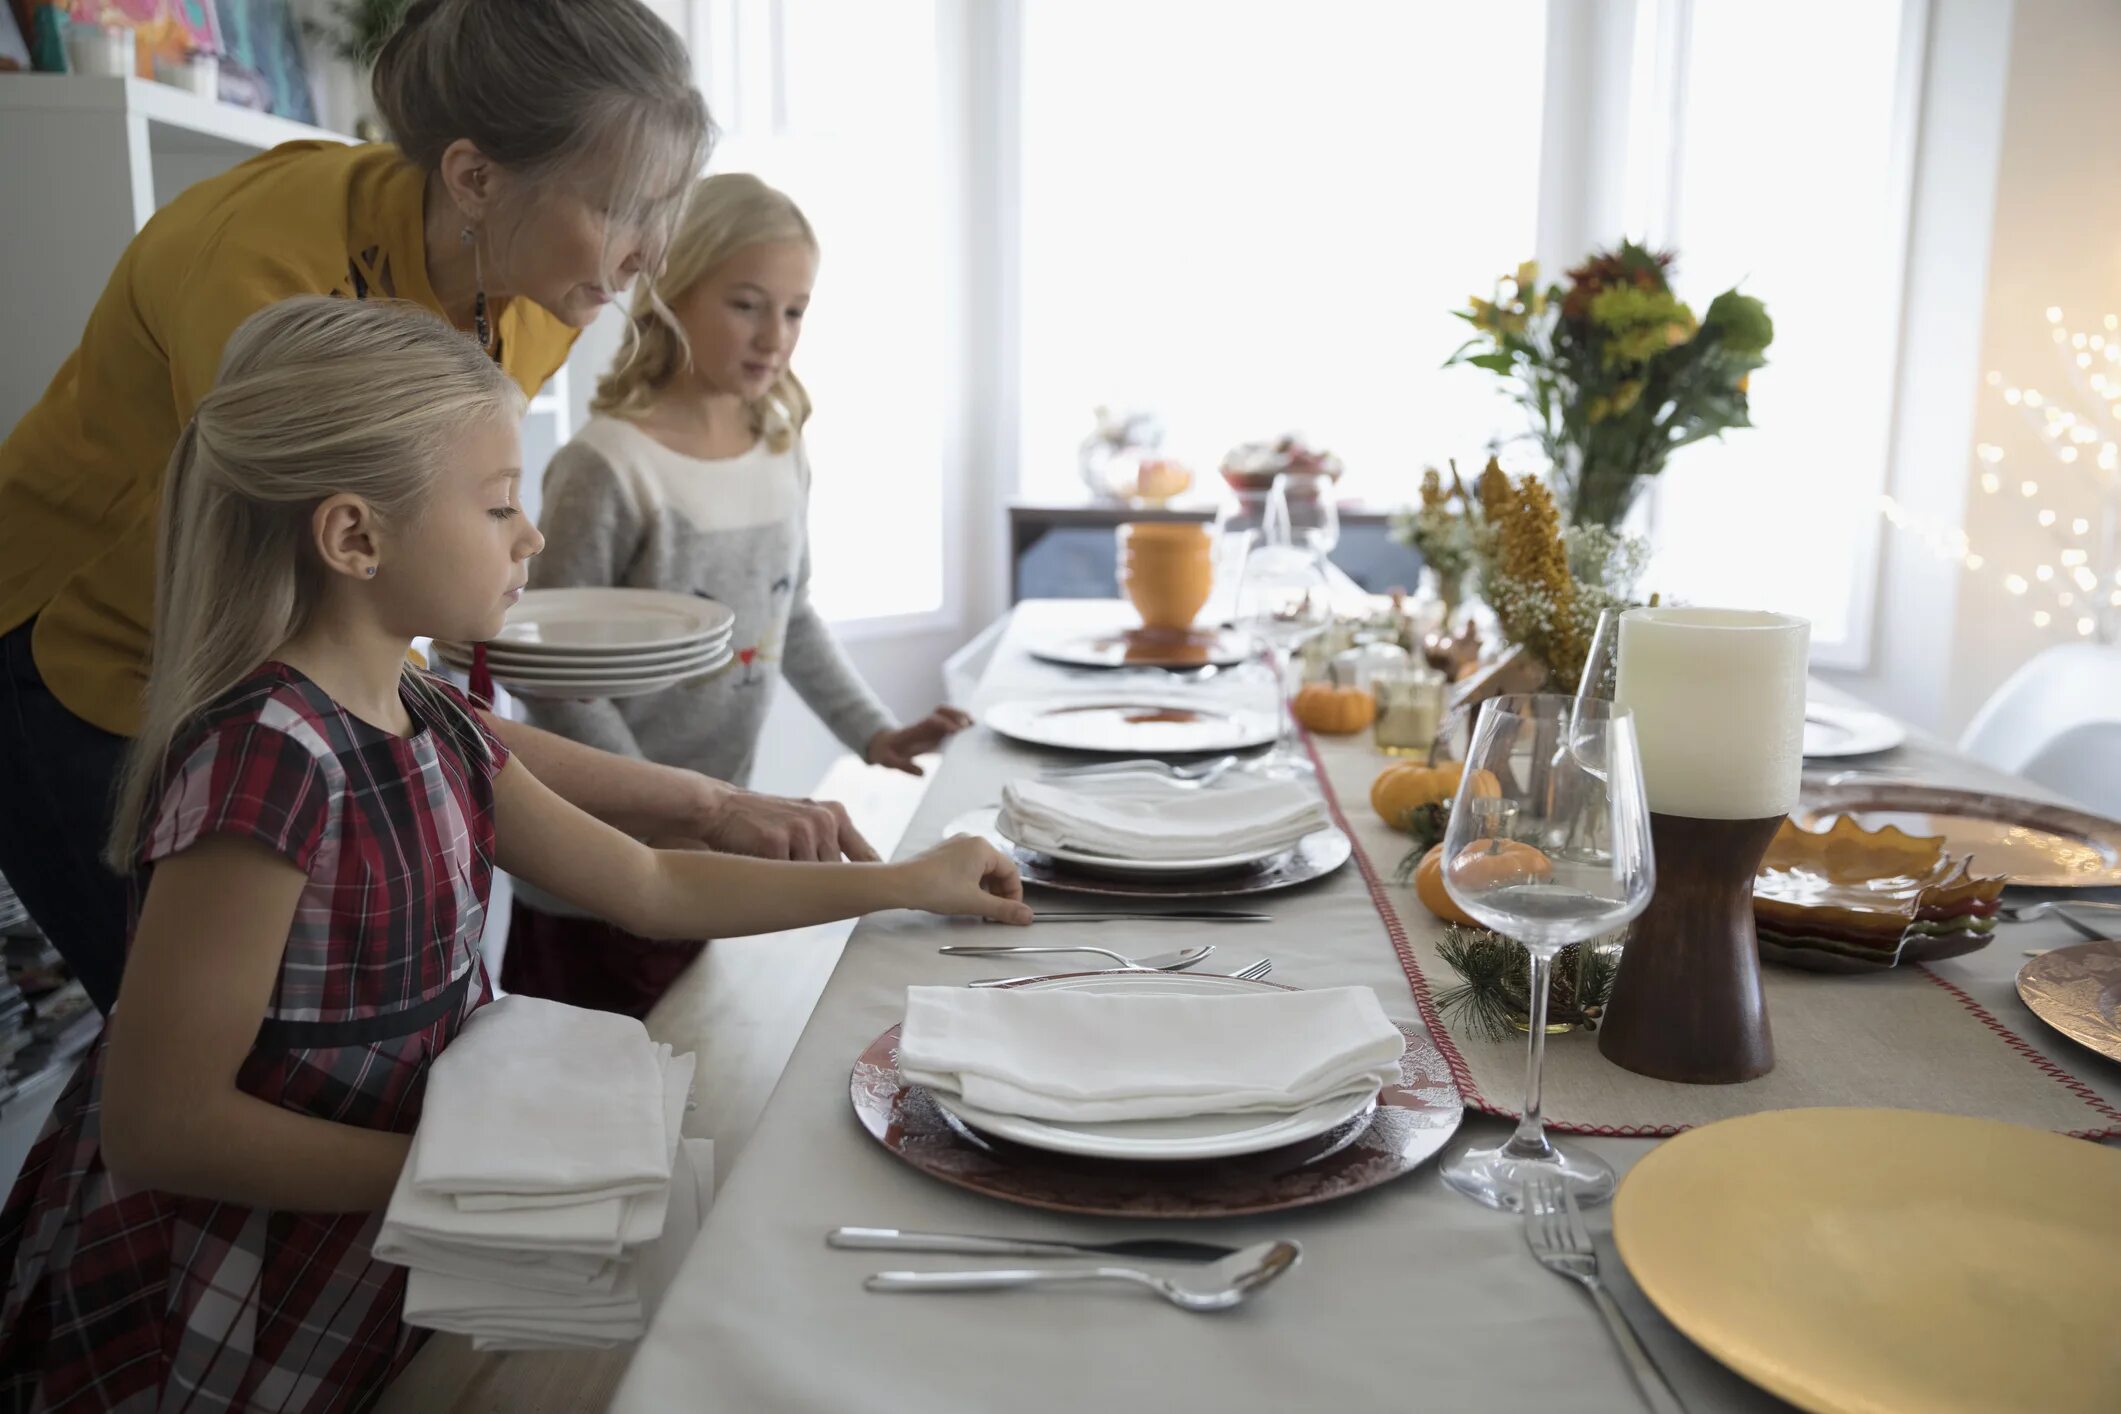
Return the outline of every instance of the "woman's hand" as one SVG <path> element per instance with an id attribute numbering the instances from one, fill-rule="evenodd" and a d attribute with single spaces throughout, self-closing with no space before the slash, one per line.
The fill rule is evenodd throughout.
<path id="1" fill-rule="evenodd" d="M 925 718 L 904 727 L 878 732 L 868 743 L 865 758 L 869 764 L 886 766 L 916 776 L 925 774 L 913 758 L 937 747 L 950 736 L 972 725 L 973 720 L 970 715 L 956 708 L 945 705 L 938 707 Z"/>
<path id="2" fill-rule="evenodd" d="M 995 922 L 1024 926 L 1031 924 L 1032 912 L 1024 902 L 1022 885 L 1016 865 L 986 842 L 971 836 L 954 837 L 898 866 L 906 872 L 905 905 L 939 914 L 972 916 Z"/>

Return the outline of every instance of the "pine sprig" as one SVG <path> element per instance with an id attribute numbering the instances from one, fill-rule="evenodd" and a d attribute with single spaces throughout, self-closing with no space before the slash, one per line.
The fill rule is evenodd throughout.
<path id="1" fill-rule="evenodd" d="M 1454 925 L 1447 928 L 1437 952 L 1464 981 L 1437 994 L 1437 1002 L 1447 1020 L 1484 1039 L 1497 1042 L 1525 1029 L 1528 1013 L 1526 986 L 1529 979 L 1529 958 L 1523 946 L 1488 930 Z M 1548 1024 L 1569 1024 L 1594 1031 L 1609 994 L 1618 964 L 1617 949 L 1596 943 L 1567 946 L 1557 955 L 1549 978 Z"/>

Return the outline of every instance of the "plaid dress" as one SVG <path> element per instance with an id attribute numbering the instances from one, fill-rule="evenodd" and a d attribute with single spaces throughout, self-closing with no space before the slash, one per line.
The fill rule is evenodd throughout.
<path id="1" fill-rule="evenodd" d="M 404 1133 L 416 1127 L 428 1064 L 488 995 L 479 953 L 492 859 L 492 779 L 507 753 L 487 734 L 484 760 L 467 724 L 401 687 L 417 730 L 404 740 L 355 719 L 294 669 L 269 662 L 223 698 L 177 746 L 148 821 L 141 871 L 212 833 L 255 839 L 307 872 L 269 1009 L 236 1083 L 248 1094 L 319 1119 Z M 0 1218 L 0 1410 L 358 1410 L 370 1405 L 424 1337 L 401 1321 L 405 1271 L 370 1258 L 381 1214 L 308 1214 L 123 1188 L 103 1166 L 98 1137 L 105 1043 L 99 1039 L 62 1095 Z"/>

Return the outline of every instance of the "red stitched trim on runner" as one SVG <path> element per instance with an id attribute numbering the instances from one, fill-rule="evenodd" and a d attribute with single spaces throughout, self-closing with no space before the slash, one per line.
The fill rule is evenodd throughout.
<path id="1" fill-rule="evenodd" d="M 1950 993 L 1977 1019 L 2043 1073 L 2049 1076 L 2108 1119 L 2121 1122 L 2121 1113 L 2104 1101 L 2099 1095 L 2012 1030 L 1962 989 L 1925 966 L 1917 964 L 1916 970 Z M 2121 1137 L 2121 1126 L 2102 1129 L 2070 1130 L 2068 1136 L 2090 1139 Z"/>
<path id="2" fill-rule="evenodd" d="M 1506 1119 L 1519 1119 L 1519 1112 L 1496 1105 L 1475 1087 L 1467 1064 L 1442 1023 L 1426 979 L 1413 954 L 1405 928 L 1369 856 L 1344 813 L 1308 727 L 1296 726 L 1314 767 L 1324 800 L 1337 827 L 1348 837 L 1374 906 L 1383 922 L 1427 1030 L 1443 1056 L 1461 1094 L 1474 1109 Z M 1915 968 L 1957 998 L 1963 1006 L 2014 1050 L 2107 1118 L 2121 1123 L 2121 1114 L 2085 1085 L 2008 1028 L 1969 995 L 1927 967 Z M 1547 1119 L 1546 1127 L 1553 1131 L 1602 1137 L 1671 1137 L 1691 1127 L 1686 1125 L 1588 1126 Z M 2121 1127 L 2065 1131 L 2068 1136 L 2093 1140 L 2121 1137 Z"/>

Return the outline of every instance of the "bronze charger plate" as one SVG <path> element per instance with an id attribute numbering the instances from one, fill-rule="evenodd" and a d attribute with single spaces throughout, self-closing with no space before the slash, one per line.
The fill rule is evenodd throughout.
<path id="1" fill-rule="evenodd" d="M 1447 1144 L 1463 1119 L 1463 1104 L 1442 1056 L 1425 1032 L 1402 1026 L 1407 1041 L 1399 1081 L 1380 1090 L 1373 1110 L 1330 1133 L 1282 1149 L 1230 1158 L 1165 1162 L 1126 1162 L 1078 1157 L 1027 1147 L 974 1131 L 944 1112 L 924 1088 L 901 1083 L 896 1064 L 899 1027 L 893 1026 L 869 1045 L 854 1064 L 849 1091 L 861 1127 L 896 1157 L 933 1178 L 987 1196 L 1035 1208 L 1088 1215 L 1172 1220 L 1228 1218 L 1308 1206 L 1370 1189 L 1418 1168 Z"/>
<path id="2" fill-rule="evenodd" d="M 1805 830 L 1823 830 L 1834 816 L 1850 816 L 1871 830 L 1890 825 L 1913 835 L 1942 837 L 1951 855 L 1971 855 L 1974 869 L 1985 875 L 2006 875 L 2013 886 L 2037 888 L 2121 887 L 2121 824 L 2069 807 L 1968 790 L 1877 780 L 1853 780 L 1833 784 L 1807 781 L 1792 819 Z"/>
<path id="3" fill-rule="evenodd" d="M 2027 960 L 2017 975 L 2016 990 L 2027 1006 L 2044 1021 L 2074 1041 L 2107 1058 L 2121 1063 L 2121 940 L 2102 940 L 2055 948 Z"/>

